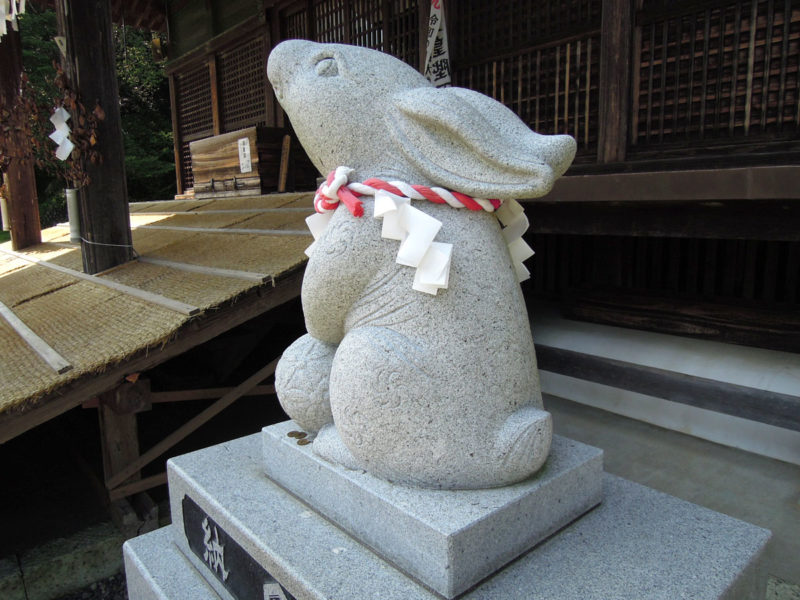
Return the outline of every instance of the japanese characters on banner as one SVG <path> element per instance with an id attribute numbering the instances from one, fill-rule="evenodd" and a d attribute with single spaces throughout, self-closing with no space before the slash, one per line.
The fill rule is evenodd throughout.
<path id="1" fill-rule="evenodd" d="M 443 0 L 431 0 L 431 6 L 427 38 L 425 68 L 424 76 L 437 87 L 442 87 L 451 83 L 451 73 L 449 59 L 449 53 L 444 15 Z"/>
<path id="2" fill-rule="evenodd" d="M 14 31 L 18 31 L 17 16 L 25 12 L 25 0 L 0 0 L 0 40 L 8 31 L 8 23 L 10 22 L 11 26 Z"/>

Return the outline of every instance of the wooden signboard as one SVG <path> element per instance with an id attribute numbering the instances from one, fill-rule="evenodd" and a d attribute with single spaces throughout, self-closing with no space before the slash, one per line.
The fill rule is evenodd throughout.
<path id="1" fill-rule="evenodd" d="M 256 126 L 191 142 L 190 148 L 194 181 L 194 194 L 196 198 L 247 196 L 294 189 L 313 190 L 315 173 L 300 145 L 287 129 Z"/>

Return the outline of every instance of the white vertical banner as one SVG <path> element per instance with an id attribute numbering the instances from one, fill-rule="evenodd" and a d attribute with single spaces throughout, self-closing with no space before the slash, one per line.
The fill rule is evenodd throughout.
<path id="1" fill-rule="evenodd" d="M 444 0 L 431 0 L 431 6 L 427 38 L 425 68 L 424 74 L 427 79 L 437 87 L 451 84 L 451 76 L 450 63 L 443 4 Z"/>
<path id="2" fill-rule="evenodd" d="M 7 23 L 10 23 L 13 30 L 18 32 L 18 27 L 17 16 L 25 13 L 25 0 L 0 0 L 0 38 L 8 33 Z"/>

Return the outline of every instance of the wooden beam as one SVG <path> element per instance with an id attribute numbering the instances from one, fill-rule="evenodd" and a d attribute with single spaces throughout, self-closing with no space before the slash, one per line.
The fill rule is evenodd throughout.
<path id="1" fill-rule="evenodd" d="M 629 85 L 631 60 L 630 53 L 632 30 L 631 0 L 603 0 L 602 5 L 599 85 L 598 144 L 598 162 L 603 163 L 621 162 L 625 160 L 630 89 Z"/>
<path id="2" fill-rule="evenodd" d="M 33 159 L 24 157 L 29 153 L 30 142 L 19 132 L 12 133 L 10 153 L 11 160 L 6 171 L 8 216 L 13 249 L 17 250 L 41 243 L 41 231 Z M 22 55 L 20 34 L 9 26 L 8 33 L 0 38 L 0 106 L 9 111 L 19 100 L 20 79 L 22 71 Z"/>
<path id="3" fill-rule="evenodd" d="M 112 502 L 153 488 L 167 483 L 167 472 L 161 473 L 126 484 L 120 486 L 108 491 L 108 495 Z"/>
<path id="4" fill-rule="evenodd" d="M 251 389 L 257 385 L 267 377 L 273 374 L 278 361 L 275 359 L 260 369 L 238 386 L 169 435 L 135 460 L 120 470 L 107 481 L 107 488 L 112 489 L 118 486 L 146 465 L 156 459 L 180 441 L 218 414 Z"/>
<path id="5" fill-rule="evenodd" d="M 231 392 L 233 388 L 205 388 L 199 389 L 158 392 L 154 392 L 151 396 L 151 402 L 156 403 L 175 402 L 199 400 L 217 399 Z M 247 391 L 241 396 L 270 395 L 276 394 L 274 385 L 267 384 L 265 385 L 258 385 Z"/>
<path id="6" fill-rule="evenodd" d="M 736 200 L 780 200 L 785 199 L 800 200 L 800 167 L 793 165 L 714 169 L 568 176 L 558 179 L 549 195 L 537 199 L 525 200 L 525 202 L 636 202 L 659 201 L 713 201 Z"/>
<path id="7" fill-rule="evenodd" d="M 133 251 L 129 217 L 118 87 L 116 75 L 110 0 L 82 0 L 78 1 L 56 0 L 60 35 L 67 38 L 67 62 L 73 65 L 66 71 L 72 86 L 77 92 L 80 100 L 90 113 L 99 104 L 106 117 L 99 122 L 96 149 L 102 157 L 102 165 L 86 161 L 85 169 L 92 182 L 79 189 L 83 239 L 82 244 L 83 267 L 85 272 L 94 274 L 132 260 Z"/>
<path id="8" fill-rule="evenodd" d="M 208 228 L 198 227 L 178 226 L 142 225 L 135 227 L 135 229 L 158 230 L 181 231 L 186 231 L 202 233 L 243 234 L 252 235 L 250 234 L 265 235 L 277 235 L 281 236 L 286 235 L 309 236 L 312 235 L 308 230 L 288 230 L 266 229 L 232 228 Z"/>
<path id="9" fill-rule="evenodd" d="M 126 360 L 100 373 L 88 373 L 70 382 L 48 397 L 43 399 L 32 408 L 6 411 L 0 415 L 0 444 L 5 442 L 79 405 L 87 399 L 113 388 L 130 373 L 143 372 L 157 365 L 213 338 L 243 323 L 299 296 L 303 277 L 303 270 L 299 270 L 274 282 L 275 288 L 261 288 L 248 293 L 237 299 L 233 311 L 229 305 L 211 313 L 207 313 L 185 324 L 170 343 L 154 348 L 145 349 Z"/>
<path id="10" fill-rule="evenodd" d="M 211 101 L 211 107 L 213 127 L 213 135 L 216 136 L 222 134 L 222 119 L 220 97 L 220 90 L 217 71 L 217 63 L 216 54 L 208 55 L 207 66 L 209 72 Z"/>
<path id="11" fill-rule="evenodd" d="M 800 352 L 800 315 L 794 305 L 770 305 L 750 300 L 705 300 L 688 298 L 684 295 L 653 292 L 639 292 L 614 286 L 571 289 L 561 304 L 561 310 L 565 317 L 589 322 L 715 341 L 796 353 Z"/>
<path id="12" fill-rule="evenodd" d="M 98 414 L 100 429 L 100 438 L 102 450 L 103 466 L 106 481 L 139 457 L 138 427 L 136 413 L 118 413 L 101 399 Z M 129 474 L 125 479 L 132 478 L 137 481 L 140 477 L 138 470 Z"/>
<path id="13" fill-rule="evenodd" d="M 537 344 L 536 349 L 539 369 L 667 400 L 800 432 L 800 397 L 773 392 L 630 363 L 599 356 Z"/>
<path id="14" fill-rule="evenodd" d="M 286 191 L 286 187 L 288 174 L 291 144 L 291 136 L 287 134 L 283 136 L 280 161 L 278 183 L 277 191 L 282 193 Z"/>
<path id="15" fill-rule="evenodd" d="M 219 268 L 160 259 L 155 257 L 143 256 L 139 256 L 139 262 L 153 264 L 167 267 L 182 271 L 213 275 L 263 283 L 270 280 L 271 276 L 267 274 L 230 269 Z"/>
<path id="16" fill-rule="evenodd" d="M 596 202 L 568 203 L 537 203 L 528 208 L 532 221 L 529 231 L 536 234 L 552 234 L 602 236 L 623 236 L 745 240 L 800 241 L 800 203 L 786 201 L 729 202 L 683 203 L 600 203 Z"/>
<path id="17" fill-rule="evenodd" d="M 62 374 L 72 369 L 73 365 L 57 352 L 31 329 L 4 304 L 0 301 L 0 314 L 11 326 L 17 333 L 49 366 L 59 374 Z"/>
<path id="18" fill-rule="evenodd" d="M 122 284 L 112 280 L 78 271 L 47 261 L 41 260 L 31 255 L 11 251 L 0 248 L 0 252 L 74 277 L 98 285 L 110 288 L 115 290 L 164 307 L 179 313 L 189 316 L 196 315 L 201 311 L 198 307 L 164 296 Z"/>
<path id="19" fill-rule="evenodd" d="M 173 145 L 175 165 L 176 183 L 176 190 L 178 195 L 184 194 L 183 181 L 183 167 L 181 151 L 182 142 L 180 132 L 177 107 L 177 81 L 174 74 L 168 75 L 170 103 L 171 118 L 173 137 Z"/>

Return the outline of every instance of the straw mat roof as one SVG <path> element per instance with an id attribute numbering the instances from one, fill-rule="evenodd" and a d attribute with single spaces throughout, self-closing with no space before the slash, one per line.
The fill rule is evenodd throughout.
<path id="1" fill-rule="evenodd" d="M 82 269 L 80 247 L 70 243 L 68 227 L 59 226 L 43 231 L 43 244 L 14 253 L 8 243 L 0 245 L 0 304 L 0 367 L 0 429 L 6 416 L 37 409 L 68 388 L 146 351 L 163 347 L 178 339 L 191 324 L 237 311 L 237 299 L 246 294 L 270 294 L 286 280 L 296 281 L 305 262 L 304 250 L 312 241 L 303 219 L 313 212 L 311 194 L 280 194 L 242 198 L 151 202 L 130 204 L 133 245 L 140 258 L 94 277 L 80 276 Z M 12 324 L 19 320 L 40 342 L 32 342 Z M 42 346 L 63 359 L 54 365 L 42 357 Z"/>

